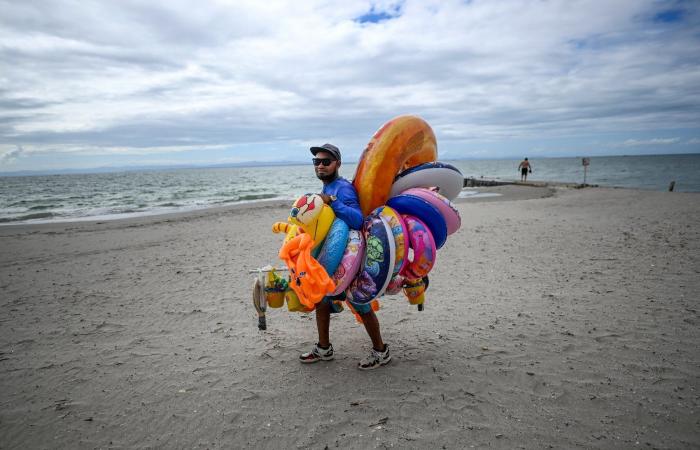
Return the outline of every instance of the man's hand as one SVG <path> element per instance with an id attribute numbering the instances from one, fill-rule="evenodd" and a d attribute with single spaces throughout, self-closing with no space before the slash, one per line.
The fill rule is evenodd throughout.
<path id="1" fill-rule="evenodd" d="M 330 196 L 326 194 L 319 194 L 325 204 L 330 204 L 332 201 L 331 196 Z"/>

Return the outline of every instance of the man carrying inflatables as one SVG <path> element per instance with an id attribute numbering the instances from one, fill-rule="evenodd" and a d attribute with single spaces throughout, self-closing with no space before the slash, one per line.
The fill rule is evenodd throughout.
<path id="1" fill-rule="evenodd" d="M 319 147 L 311 147 L 310 151 L 314 155 L 313 162 L 316 175 L 323 183 L 323 189 L 320 195 L 325 203 L 331 206 L 336 216 L 344 221 L 352 229 L 361 229 L 363 224 L 363 217 L 355 188 L 349 181 L 339 176 L 338 171 L 341 165 L 341 156 L 340 151 L 336 146 L 327 143 Z M 314 363 L 321 360 L 326 361 L 334 359 L 334 351 L 329 336 L 330 315 L 335 306 L 333 300 L 344 300 L 345 294 L 335 297 L 325 297 L 315 308 L 318 333 L 318 342 L 311 351 L 300 355 L 300 362 L 305 363 Z M 382 340 L 378 320 L 370 304 L 352 305 L 361 318 L 366 330 L 372 342 L 373 347 L 369 357 L 359 362 L 358 368 L 362 370 L 374 369 L 388 363 L 391 359 L 388 347 Z"/>

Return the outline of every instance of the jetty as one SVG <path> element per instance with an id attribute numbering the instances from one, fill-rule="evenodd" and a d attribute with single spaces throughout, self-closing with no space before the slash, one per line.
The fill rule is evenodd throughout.
<path id="1" fill-rule="evenodd" d="M 598 185 L 575 183 L 544 181 L 529 181 L 525 182 L 513 180 L 498 180 L 470 177 L 464 177 L 463 187 L 487 187 L 511 185 L 533 187 L 556 187 L 573 188 L 578 189 L 588 187 L 598 187 Z"/>

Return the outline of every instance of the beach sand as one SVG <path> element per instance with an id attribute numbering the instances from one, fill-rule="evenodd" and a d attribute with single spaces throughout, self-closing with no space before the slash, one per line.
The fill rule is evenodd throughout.
<path id="1" fill-rule="evenodd" d="M 259 331 L 251 299 L 249 270 L 274 262 L 282 239 L 269 231 L 272 223 L 286 218 L 289 206 L 277 203 L 109 222 L 0 227 L 0 291 L 2 311 L 0 330 L 0 448 L 471 448 L 700 448 L 700 305 L 700 195 L 618 189 L 555 189 L 505 186 L 478 190 L 502 193 L 498 198 L 459 200 L 463 226 L 438 253 L 423 313 L 399 296 L 384 298 L 378 316 L 394 359 L 388 366 L 366 373 L 355 368 L 371 346 L 364 330 L 347 311 L 332 317 L 331 334 L 337 360 L 302 366 L 296 359 L 316 341 L 314 315 L 268 310 L 268 331 Z"/>

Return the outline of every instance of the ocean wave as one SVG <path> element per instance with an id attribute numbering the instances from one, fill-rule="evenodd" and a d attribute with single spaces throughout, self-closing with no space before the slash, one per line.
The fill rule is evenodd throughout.
<path id="1" fill-rule="evenodd" d="M 27 208 L 30 211 L 39 211 L 51 209 L 62 206 L 63 205 L 38 205 Z"/>
<path id="2" fill-rule="evenodd" d="M 234 198 L 230 198 L 213 202 L 215 204 L 226 204 L 233 203 L 248 202 L 258 200 L 262 200 L 280 198 L 279 194 L 269 194 L 254 194 L 242 195 L 238 197 Z"/>
<path id="3" fill-rule="evenodd" d="M 243 195 L 239 197 L 236 201 L 244 201 L 257 200 L 270 199 L 275 198 L 280 196 L 277 194 L 250 194 L 248 195 Z"/>
<path id="4" fill-rule="evenodd" d="M 30 200 L 23 200 L 19 201 L 12 203 L 9 204 L 8 207 L 24 207 L 28 204 L 32 203 L 34 201 Z"/>
<path id="5" fill-rule="evenodd" d="M 44 213 L 37 213 L 19 216 L 11 217 L 0 218 L 0 223 L 5 223 L 25 221 L 41 219 L 48 219 L 57 217 L 57 215 L 50 212 Z"/>

